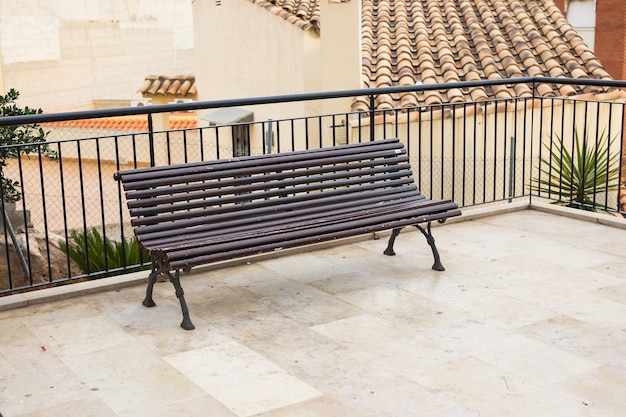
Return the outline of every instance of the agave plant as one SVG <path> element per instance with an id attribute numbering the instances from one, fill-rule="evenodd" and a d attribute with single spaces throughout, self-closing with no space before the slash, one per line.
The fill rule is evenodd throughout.
<path id="1" fill-rule="evenodd" d="M 103 237 L 96 228 L 92 228 L 84 232 L 75 230 L 71 232 L 71 242 L 61 241 L 61 247 L 79 267 L 84 273 L 91 273 L 115 269 L 127 266 L 134 266 L 139 265 L 150 259 L 148 254 L 142 249 L 136 238 L 126 239 L 123 235 L 119 241 L 113 241 L 107 237 Z M 107 275 L 114 275 L 122 272 L 115 272 Z M 149 268 L 149 266 L 144 266 L 139 269 L 144 269 Z"/>
<path id="2" fill-rule="evenodd" d="M 597 211 L 602 209 L 606 206 L 596 201 L 595 195 L 617 190 L 619 175 L 619 154 L 610 152 L 616 137 L 610 138 L 604 132 L 595 140 L 591 141 L 586 137 L 581 140 L 577 130 L 574 130 L 574 142 L 572 152 L 564 143 L 563 139 L 556 134 L 556 141 L 544 145 L 550 157 L 541 157 L 540 175 L 532 180 L 531 190 L 545 195 L 558 197 L 554 204 L 590 211 Z"/>

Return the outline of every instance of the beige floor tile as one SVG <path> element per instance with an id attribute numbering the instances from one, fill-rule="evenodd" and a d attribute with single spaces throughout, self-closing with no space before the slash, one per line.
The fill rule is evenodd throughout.
<path id="1" fill-rule="evenodd" d="M 593 295 L 617 302 L 626 305 L 626 282 L 624 282 L 616 285 L 612 285 L 600 288 L 592 292 Z"/>
<path id="2" fill-rule="evenodd" d="M 382 346 L 389 340 L 406 337 L 406 332 L 404 328 L 399 326 L 394 325 L 392 321 L 373 315 L 363 314 L 311 327 L 311 329 L 325 336 L 330 339 L 349 347 L 356 347 L 361 348 Z"/>
<path id="3" fill-rule="evenodd" d="M 75 299 L 71 300 L 65 300 L 41 305 L 33 306 L 31 314 L 23 318 L 23 322 L 30 327 L 36 327 L 54 324 L 91 317 L 98 316 L 99 312 L 88 299 Z"/>
<path id="4" fill-rule="evenodd" d="M 251 262 L 247 264 L 233 267 L 218 271 L 214 275 L 209 272 L 203 275 L 214 276 L 219 277 L 220 282 L 227 286 L 233 287 L 237 287 L 241 286 L 248 287 L 257 283 L 274 280 L 279 277 L 286 278 L 292 274 L 292 270 L 287 269 L 281 272 L 280 268 L 272 269 L 265 264 L 273 261 L 264 261 L 263 263 Z"/>
<path id="5" fill-rule="evenodd" d="M 207 394 L 196 385 L 156 355 L 154 351 L 144 348 L 138 343 L 122 344 L 106 349 L 64 357 L 64 362 L 83 382 L 92 391 L 120 417 L 148 416 L 150 411 L 159 408 L 200 397 Z"/>
<path id="6" fill-rule="evenodd" d="M 324 384 L 323 389 L 349 407 L 357 410 L 357 415 L 362 415 L 378 417 L 397 416 L 428 416 L 440 414 L 446 411 L 458 408 L 458 404 L 446 397 L 425 388 L 420 384 L 405 377 L 378 367 L 374 358 L 364 358 L 363 363 L 357 363 L 346 361 L 346 366 L 339 369 L 329 381 Z"/>
<path id="7" fill-rule="evenodd" d="M 587 373 L 581 374 L 561 382 L 560 385 L 577 394 L 585 406 L 599 415 L 620 417 L 624 415 L 625 409 L 624 393 L 626 393 L 626 367 L 623 367 L 621 372 L 610 368 L 599 368 Z"/>
<path id="8" fill-rule="evenodd" d="M 380 277 L 360 272 L 348 272 L 350 273 L 340 274 L 330 277 L 309 282 L 308 284 L 314 288 L 324 292 L 329 295 L 334 296 L 342 293 L 360 290 L 382 284 Z"/>
<path id="9" fill-rule="evenodd" d="M 186 294 L 187 301 L 192 309 L 192 315 L 203 319 L 209 323 L 227 318 L 240 317 L 246 317 L 252 314 L 262 314 L 268 311 L 269 307 L 250 292 L 247 288 L 237 287 L 224 287 L 220 286 L 215 288 L 205 289 L 200 292 Z"/>
<path id="10" fill-rule="evenodd" d="M 236 415 L 213 397 L 207 394 L 197 398 L 184 399 L 178 402 L 170 404 L 156 406 L 147 411 L 145 415 L 152 417 L 171 417 L 175 416 L 186 417 L 236 417 Z"/>
<path id="11" fill-rule="evenodd" d="M 319 252 L 313 253 L 303 253 L 296 256 L 287 256 L 263 261 L 263 266 L 288 279 L 303 282 L 313 281 L 337 275 L 338 267 L 336 263 L 326 261 L 318 256 Z M 341 246 L 331 250 L 337 250 L 342 251 Z"/>
<path id="12" fill-rule="evenodd" d="M 486 323 L 490 323 L 502 327 L 509 328 L 516 327 L 552 316 L 553 312 L 541 306 L 534 305 L 528 302 L 497 293 L 488 288 L 480 287 L 469 282 L 465 284 L 451 285 L 447 287 L 443 286 L 436 288 L 419 291 L 418 294 L 426 298 L 453 309 L 476 320 Z M 492 313 L 498 311 L 497 315 Z"/>
<path id="13" fill-rule="evenodd" d="M 549 319 L 531 324 L 515 330 L 516 332 L 578 355 L 601 365 L 615 367 L 625 367 L 626 349 L 626 333 L 592 325 L 590 323 L 565 316 L 556 316 Z"/>
<path id="14" fill-rule="evenodd" d="M 456 360 L 414 376 L 415 380 L 423 386 L 444 396 L 466 408 L 485 417 L 512 416 L 545 416 L 558 417 L 585 416 L 587 411 L 582 398 L 571 394 L 565 390 L 554 387 L 548 389 L 544 386 L 536 385 L 524 379 L 519 378 L 505 371 L 473 358 L 468 358 L 460 360 Z"/>
<path id="15" fill-rule="evenodd" d="M 39 410 L 32 413 L 23 414 L 15 417 L 49 417 L 53 416 L 74 417 L 117 417 L 117 415 L 105 404 L 100 400 L 94 394 L 86 397 L 55 406 Z"/>
<path id="16" fill-rule="evenodd" d="M 346 405 L 330 398 L 325 397 L 319 397 L 306 401 L 261 413 L 253 417 L 342 417 L 346 416 L 357 417 L 370 417 L 367 413 Z"/>
<path id="17" fill-rule="evenodd" d="M 400 321 L 406 324 L 410 323 L 411 327 L 422 329 L 426 328 L 439 327 L 448 325 L 450 320 L 456 321 L 461 312 L 449 306 L 441 304 L 418 293 L 405 290 L 403 284 L 397 287 L 390 285 L 382 285 L 361 290 L 338 294 L 337 297 L 360 308 L 365 312 L 386 319 L 391 323 Z"/>
<path id="18" fill-rule="evenodd" d="M 276 279 L 270 282 L 259 283 L 247 289 L 259 298 L 262 303 L 286 316 L 302 324 L 311 325 L 328 322 L 360 313 L 359 309 L 309 285 L 297 281 Z"/>
<path id="19" fill-rule="evenodd" d="M 529 381 L 536 381 L 540 385 L 555 383 L 571 376 L 579 374 L 598 368 L 598 364 L 581 356 L 524 336 L 505 331 L 494 331 L 480 340 L 474 339 L 468 342 L 471 346 L 472 356 L 486 363 Z"/>
<path id="20" fill-rule="evenodd" d="M 100 351 L 126 344 L 135 342 L 135 339 L 121 327 L 105 316 L 95 316 L 82 319 L 59 322 L 58 323 L 34 328 L 33 330 L 45 344 L 49 351 L 53 352 L 61 357 L 67 357 Z"/>
<path id="21" fill-rule="evenodd" d="M 553 309 L 558 312 L 590 323 L 597 326 L 615 330 L 626 329 L 626 305 L 618 302 L 595 296 L 588 294 L 584 298 L 580 298 L 564 305 L 556 306 Z"/>
<path id="22" fill-rule="evenodd" d="M 36 411 L 53 407 L 62 406 L 78 398 L 98 400 L 76 375 L 54 354 L 41 349 L 38 339 L 34 338 L 23 338 L 17 343 L 3 341 L 0 356 L 0 411 L 5 416 L 17 416 L 36 412 Z"/>
<path id="23" fill-rule="evenodd" d="M 597 264 L 589 268 L 590 269 L 607 274 L 609 274 L 623 280 L 626 279 L 626 268 L 624 268 L 624 261 L 623 257 L 618 256 L 613 260 L 608 262 L 602 263 Z"/>
<path id="24" fill-rule="evenodd" d="M 230 342 L 221 345 L 213 346 L 164 357 L 164 359 L 185 376 L 212 395 L 239 416 L 249 416 L 320 396 L 320 392 L 289 374 L 271 362 L 237 342 Z"/>

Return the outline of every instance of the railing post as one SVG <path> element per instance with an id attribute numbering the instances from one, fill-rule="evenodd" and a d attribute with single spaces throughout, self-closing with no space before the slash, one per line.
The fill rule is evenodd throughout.
<path id="1" fill-rule="evenodd" d="M 273 123 L 272 119 L 268 119 L 268 123 L 267 138 L 266 143 L 267 141 L 267 154 L 271 154 L 272 153 L 273 139 Z"/>
<path id="2" fill-rule="evenodd" d="M 155 166 L 155 161 L 154 138 L 154 131 L 153 124 L 152 113 L 148 113 L 147 118 L 148 116 L 148 128 L 149 146 L 150 162 L 150 166 L 153 167 Z"/>
<path id="3" fill-rule="evenodd" d="M 369 97 L 370 105 L 369 109 L 370 113 L 370 141 L 374 141 L 375 139 L 375 99 L 374 95 L 370 95 Z"/>
<path id="4" fill-rule="evenodd" d="M 532 98 L 531 116 L 530 139 L 530 164 L 528 177 L 529 191 L 529 203 L 532 204 L 533 198 L 532 182 L 534 177 L 533 176 L 534 171 L 533 169 L 534 147 L 534 141 L 535 143 L 533 132 L 534 132 L 535 116 L 536 85 L 536 82 L 533 80 L 531 84 Z M 522 178 L 523 183 L 526 183 L 526 178 Z M 522 195 L 524 194 L 524 186 Z M 541 132 L 538 134 L 541 135 Z M 526 138 L 523 140 L 526 141 Z M 539 146 L 541 146 L 539 142 Z"/>
<path id="5" fill-rule="evenodd" d="M 624 142 L 624 131 L 622 128 L 622 133 L 619 137 L 619 171 L 617 183 L 617 211 L 622 213 L 626 211 L 626 205 L 622 203 L 621 197 L 622 187 L 622 180 L 624 181 L 623 183 L 626 187 L 626 178 L 622 178 L 622 174 L 624 171 L 624 157 L 625 153 Z M 626 126 L 625 122 L 626 118 L 624 106 L 622 103 L 622 115 L 621 126 Z"/>
<path id="6" fill-rule="evenodd" d="M 511 136 L 510 149 L 510 157 L 511 163 L 510 161 L 509 186 L 509 196 L 508 200 L 510 204 L 513 198 L 514 192 L 515 175 L 516 155 L 516 135 Z"/>

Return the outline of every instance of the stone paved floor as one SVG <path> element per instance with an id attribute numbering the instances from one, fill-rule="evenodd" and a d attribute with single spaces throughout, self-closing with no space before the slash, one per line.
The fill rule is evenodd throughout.
<path id="1" fill-rule="evenodd" d="M 624 230 L 532 210 L 526 210 L 440 226 L 433 230 L 447 271 L 440 273 L 431 270 L 432 257 L 422 236 L 416 232 L 402 233 L 396 243 L 397 257 L 382 256 L 385 240 L 366 241 L 211 271 L 198 271 L 182 279 L 196 331 L 179 329 L 180 311 L 170 283 L 157 284 L 155 294 L 156 308 L 141 307 L 142 285 L 0 312 L 0 412 L 4 417 L 171 416 L 341 417 L 400 416 L 464 417 L 541 416 L 626 416 L 626 255 L 622 246 Z"/>

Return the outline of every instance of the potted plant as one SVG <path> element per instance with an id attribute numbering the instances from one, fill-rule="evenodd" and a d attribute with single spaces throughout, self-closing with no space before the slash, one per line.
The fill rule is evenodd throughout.
<path id="1" fill-rule="evenodd" d="M 539 170 L 540 175 L 532 180 L 531 190 L 550 197 L 554 196 L 558 197 L 556 204 L 588 211 L 598 211 L 604 209 L 604 205 L 594 199 L 596 195 L 618 190 L 619 184 L 619 154 L 610 151 L 617 137 L 609 138 L 604 131 L 597 139 L 581 138 L 575 128 L 574 133 L 574 139 L 571 150 L 557 134 L 554 142 L 543 144 L 549 156 L 541 157 Z"/>

